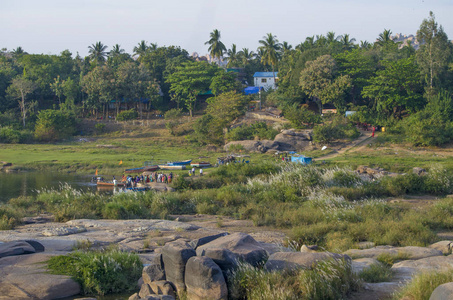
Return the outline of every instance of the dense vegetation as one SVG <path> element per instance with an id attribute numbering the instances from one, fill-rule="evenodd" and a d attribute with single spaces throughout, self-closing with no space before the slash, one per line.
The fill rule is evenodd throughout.
<path id="1" fill-rule="evenodd" d="M 278 106 L 295 127 L 321 127 L 320 109 L 326 104 L 334 105 L 341 115 L 347 110 L 357 111 L 350 121 L 389 127 L 414 145 L 443 145 L 453 138 L 451 86 L 453 82 L 452 47 L 442 27 L 436 23 L 434 14 L 430 14 L 421 24 L 416 36 L 421 45 L 417 51 L 410 43 L 400 44 L 392 39 L 390 30 L 384 30 L 373 44 L 362 40 L 359 45 L 347 34 L 337 36 L 334 32 L 307 38 L 294 48 L 286 42 L 281 43 L 269 32 L 260 42 L 260 46 L 255 52 L 245 48 L 238 51 L 235 44 L 228 50 L 220 40 L 220 31 L 214 30 L 206 43 L 216 62 L 226 57 L 228 68 L 241 68 L 249 84 L 255 71 L 278 71 L 278 90 L 265 92 L 262 96 L 267 105 Z M 47 117 L 55 119 L 51 113 L 39 114 L 43 110 L 61 110 L 77 118 L 86 117 L 127 119 L 148 118 L 153 111 L 160 115 L 172 108 L 187 110 L 191 115 L 207 100 L 208 107 L 195 129 L 194 135 L 190 140 L 200 143 L 222 144 L 226 139 L 222 136 L 234 120 L 244 112 L 250 99 L 239 94 L 244 86 L 238 81 L 235 72 L 228 72 L 216 65 L 194 60 L 187 51 L 176 46 L 162 47 L 142 41 L 134 49 L 134 54 L 125 53 L 118 43 L 107 53 L 107 46 L 99 42 L 88 47 L 90 55 L 86 57 L 74 56 L 67 49 L 59 55 L 27 54 L 20 46 L 13 51 L 2 50 L 0 54 L 0 138 L 2 142 L 17 143 L 30 141 L 32 131 L 37 140 L 52 140 L 65 138 L 76 131 L 76 123 L 63 128 L 56 126 L 47 133 L 42 125 Z M 318 129 L 318 141 L 329 142 L 329 135 L 321 134 L 328 129 Z M 176 125 L 171 130 L 176 134 L 187 134 L 194 130 L 178 130 Z"/>

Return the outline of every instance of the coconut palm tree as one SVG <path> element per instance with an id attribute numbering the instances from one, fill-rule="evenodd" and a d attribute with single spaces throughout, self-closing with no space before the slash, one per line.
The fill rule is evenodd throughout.
<path id="1" fill-rule="evenodd" d="M 107 54 L 111 57 L 115 57 L 125 53 L 125 50 L 121 48 L 121 45 L 117 44 L 115 44 L 112 48 L 112 50 Z"/>
<path id="2" fill-rule="evenodd" d="M 226 50 L 225 46 L 220 40 L 221 35 L 219 30 L 215 29 L 210 34 L 210 40 L 206 42 L 205 41 L 205 45 L 210 45 L 208 49 L 208 50 L 210 54 L 214 59 L 218 57 L 218 62 L 220 66 L 220 60 Z"/>
<path id="3" fill-rule="evenodd" d="M 149 51 L 150 51 L 152 52 L 157 50 L 158 48 L 158 44 L 156 43 L 151 43 L 149 47 L 148 46 Z"/>
<path id="4" fill-rule="evenodd" d="M 379 35 L 377 39 L 376 44 L 380 46 L 383 46 L 388 43 L 394 43 L 393 39 L 391 38 L 391 34 L 392 34 L 391 30 L 383 29 L 385 30 L 381 33 Z"/>
<path id="5" fill-rule="evenodd" d="M 27 54 L 21 46 L 18 46 L 17 48 L 12 51 L 13 56 L 18 56 L 23 54 Z"/>
<path id="6" fill-rule="evenodd" d="M 263 46 L 259 47 L 259 48 L 263 50 L 263 56 L 261 56 L 261 61 L 262 63 L 271 65 L 274 79 L 274 89 L 275 87 L 275 67 L 277 64 L 280 56 L 279 52 L 281 48 L 281 45 L 276 37 L 270 33 L 268 33 L 267 36 L 262 37 L 264 38 L 263 40 L 259 40 L 259 43 Z"/>
<path id="7" fill-rule="evenodd" d="M 240 52 L 240 57 L 242 61 L 243 66 L 245 67 L 248 63 L 248 62 L 256 57 L 256 55 L 253 51 L 249 51 L 249 49 L 247 48 L 243 48 Z"/>
<path id="8" fill-rule="evenodd" d="M 284 41 L 281 45 L 281 54 L 282 56 L 287 54 L 290 53 L 293 47 L 288 42 Z"/>
<path id="9" fill-rule="evenodd" d="M 142 57 L 144 55 L 148 52 L 149 48 L 146 41 L 142 40 L 138 45 L 133 48 L 133 50 L 134 56 L 138 56 L 138 58 Z"/>
<path id="10" fill-rule="evenodd" d="M 349 34 L 344 34 L 339 37 L 339 40 L 341 44 L 343 49 L 347 51 L 348 51 L 354 48 L 354 42 L 357 40 L 354 38 L 350 39 L 349 36 Z"/>
<path id="11" fill-rule="evenodd" d="M 236 44 L 232 44 L 232 46 L 230 50 L 229 48 L 227 52 L 228 58 L 227 68 L 228 67 L 237 67 L 239 63 L 240 59 L 240 52 L 237 52 L 237 49 Z"/>
<path id="12" fill-rule="evenodd" d="M 88 47 L 90 55 L 89 55 L 92 60 L 94 60 L 99 63 L 103 63 L 106 59 L 107 54 L 106 50 L 108 47 L 101 42 L 100 41 Z"/>
<path id="13" fill-rule="evenodd" d="M 369 49 L 371 46 L 371 44 L 367 41 L 360 41 L 360 47 L 364 49 Z"/>
<path id="14" fill-rule="evenodd" d="M 336 38 L 335 33 L 336 32 L 331 31 L 326 34 L 326 37 L 328 44 L 331 44 L 337 41 L 341 37 L 337 36 Z"/>

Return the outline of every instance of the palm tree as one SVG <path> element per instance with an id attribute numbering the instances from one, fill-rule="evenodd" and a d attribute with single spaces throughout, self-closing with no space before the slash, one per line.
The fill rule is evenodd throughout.
<path id="1" fill-rule="evenodd" d="M 210 34 L 210 40 L 206 42 L 205 41 L 205 45 L 210 45 L 208 49 L 208 52 L 209 50 L 211 56 L 215 59 L 217 56 L 219 65 L 220 65 L 220 60 L 223 54 L 226 50 L 226 49 L 225 45 L 220 41 L 221 34 L 220 36 L 220 31 L 216 29 L 214 29 Z"/>
<path id="2" fill-rule="evenodd" d="M 17 48 L 12 51 L 13 56 L 18 56 L 23 54 L 27 54 L 21 46 L 18 46 Z"/>
<path id="3" fill-rule="evenodd" d="M 96 61 L 99 63 L 103 63 L 105 60 L 107 55 L 106 50 L 108 47 L 101 42 L 100 41 L 95 44 L 92 44 L 92 45 L 88 47 L 90 55 L 89 55 L 91 59 Z"/>
<path id="4" fill-rule="evenodd" d="M 156 51 L 158 48 L 158 44 L 156 43 L 151 43 L 149 47 L 148 46 L 149 51 Z"/>
<path id="5" fill-rule="evenodd" d="M 329 32 L 328 32 L 326 36 L 327 40 L 328 43 L 330 44 L 335 42 L 338 41 L 339 37 L 335 37 L 335 32 L 331 31 Z"/>
<path id="6" fill-rule="evenodd" d="M 281 48 L 281 44 L 278 42 L 277 37 L 268 32 L 267 36 L 262 37 L 264 38 L 263 40 L 259 40 L 259 43 L 263 46 L 259 47 L 259 48 L 263 50 L 263 55 L 261 58 L 261 62 L 272 66 L 272 70 L 274 79 L 274 89 L 275 87 L 275 66 L 278 62 L 279 58 L 279 52 Z"/>
<path id="7" fill-rule="evenodd" d="M 227 51 L 228 59 L 227 67 L 237 67 L 240 59 L 240 52 L 237 52 L 237 49 L 236 44 L 232 44 L 232 48 Z"/>
<path id="8" fill-rule="evenodd" d="M 369 49 L 371 46 L 371 44 L 367 41 L 360 41 L 360 47 L 364 49 Z"/>
<path id="9" fill-rule="evenodd" d="M 376 44 L 380 46 L 384 46 L 385 44 L 394 42 L 392 38 L 391 39 L 391 34 L 392 34 L 391 30 L 383 29 L 385 30 L 381 33 L 380 33 L 378 38 L 377 39 Z"/>
<path id="10" fill-rule="evenodd" d="M 109 56 L 111 57 L 115 57 L 125 53 L 125 50 L 121 48 L 122 47 L 118 44 L 116 44 L 111 48 L 113 49 L 109 52 Z"/>
<path id="11" fill-rule="evenodd" d="M 240 52 L 240 56 L 242 60 L 242 63 L 244 67 L 248 64 L 248 62 L 254 58 L 255 58 L 256 54 L 252 51 L 248 51 L 250 50 L 247 48 L 243 48 Z"/>
<path id="12" fill-rule="evenodd" d="M 284 41 L 281 45 L 281 54 L 282 56 L 288 54 L 292 49 L 292 44 L 291 46 L 288 42 Z"/>
<path id="13" fill-rule="evenodd" d="M 133 50 L 134 56 L 138 56 L 139 58 L 146 54 L 148 51 L 149 47 L 146 42 L 147 41 L 142 40 L 138 45 L 133 48 Z"/>
<path id="14" fill-rule="evenodd" d="M 342 48 L 347 51 L 352 50 L 350 49 L 354 48 L 354 42 L 357 40 L 354 38 L 350 39 L 349 36 L 349 34 L 345 34 L 341 36 L 339 38 L 341 45 L 342 43 Z"/>

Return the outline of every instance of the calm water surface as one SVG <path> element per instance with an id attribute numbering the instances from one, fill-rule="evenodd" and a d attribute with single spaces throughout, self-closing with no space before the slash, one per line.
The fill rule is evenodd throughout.
<path id="1" fill-rule="evenodd" d="M 63 185 L 67 184 L 73 188 L 84 191 L 96 192 L 96 186 L 90 182 L 92 175 L 84 175 L 68 173 L 42 172 L 30 172 L 8 173 L 0 172 L 0 202 L 7 202 L 9 199 L 21 196 L 31 196 L 36 194 L 38 190 L 47 189 L 58 189 Z"/>

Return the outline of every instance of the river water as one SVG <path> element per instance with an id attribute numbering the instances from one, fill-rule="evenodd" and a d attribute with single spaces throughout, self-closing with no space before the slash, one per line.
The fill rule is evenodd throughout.
<path id="1" fill-rule="evenodd" d="M 9 199 L 21 196 L 31 196 L 36 194 L 38 190 L 47 189 L 58 189 L 63 185 L 67 184 L 73 188 L 84 191 L 89 191 L 96 192 L 96 185 L 90 182 L 92 175 L 83 175 L 71 173 L 39 172 L 30 172 L 8 173 L 0 172 L 0 203 L 8 202 Z"/>

